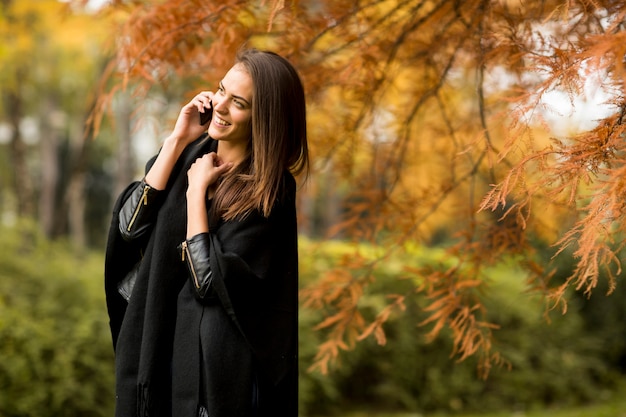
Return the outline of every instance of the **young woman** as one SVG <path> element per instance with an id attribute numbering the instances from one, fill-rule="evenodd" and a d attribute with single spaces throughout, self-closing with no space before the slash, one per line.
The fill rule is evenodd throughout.
<path id="1" fill-rule="evenodd" d="M 251 416 L 297 416 L 297 317 L 298 263 L 294 176 L 308 169 L 304 91 L 300 79 L 291 64 L 277 54 L 248 49 L 239 54 L 234 65 L 222 79 L 216 92 L 202 92 L 182 108 L 171 135 L 165 140 L 158 155 L 148 162 L 144 179 L 129 186 L 115 203 L 105 265 L 105 286 L 116 360 L 116 416 L 199 416 L 222 417 Z M 198 122 L 200 114 L 213 115 L 204 125 Z"/>

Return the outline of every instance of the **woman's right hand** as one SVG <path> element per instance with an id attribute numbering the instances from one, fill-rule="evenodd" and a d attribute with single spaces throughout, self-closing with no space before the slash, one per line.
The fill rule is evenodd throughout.
<path id="1" fill-rule="evenodd" d="M 205 105 L 208 107 L 213 96 L 212 92 L 205 91 L 198 94 L 187 104 L 181 109 L 174 128 L 170 136 L 166 138 L 156 159 L 145 178 L 146 183 L 157 190 L 161 190 L 165 189 L 174 165 L 185 148 L 207 130 L 208 126 L 199 124 L 199 114 Z"/>
<path id="2" fill-rule="evenodd" d="M 209 108 L 214 93 L 207 91 L 203 91 L 198 94 L 188 103 L 181 109 L 173 131 L 168 139 L 174 140 L 185 146 L 192 142 L 207 130 L 208 125 L 200 125 L 199 120 L 199 114 L 205 111 L 204 108 Z"/>

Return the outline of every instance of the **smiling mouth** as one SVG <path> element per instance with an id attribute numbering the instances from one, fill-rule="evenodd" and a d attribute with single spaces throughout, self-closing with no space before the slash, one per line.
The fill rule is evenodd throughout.
<path id="1" fill-rule="evenodd" d="M 220 126 L 228 126 L 231 124 L 216 116 L 214 120 L 215 123 Z"/>

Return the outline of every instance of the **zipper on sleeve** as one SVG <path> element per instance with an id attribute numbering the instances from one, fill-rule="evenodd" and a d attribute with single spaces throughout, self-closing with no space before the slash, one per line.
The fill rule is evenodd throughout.
<path id="1" fill-rule="evenodd" d="M 200 289 L 200 286 L 194 266 L 189 252 L 187 241 L 183 241 L 185 242 L 182 242 L 182 259 L 183 261 L 187 260 L 187 263 L 189 266 L 190 271 L 194 281 L 194 283 L 197 289 Z"/>
<path id="2" fill-rule="evenodd" d="M 181 251 L 182 261 L 184 262 L 186 258 L 185 256 L 188 249 L 187 248 L 187 242 L 185 241 L 184 240 L 181 244 Z"/>
<path id="3" fill-rule="evenodd" d="M 148 203 L 148 193 L 150 189 L 150 186 L 146 184 L 143 191 L 140 201 L 135 209 L 135 210 L 127 228 L 127 231 L 130 232 L 133 225 L 139 213 L 140 209 L 142 205 L 146 206 Z"/>

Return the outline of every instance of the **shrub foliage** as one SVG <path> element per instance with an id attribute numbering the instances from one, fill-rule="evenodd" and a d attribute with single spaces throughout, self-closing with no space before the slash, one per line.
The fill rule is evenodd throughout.
<path id="1" fill-rule="evenodd" d="M 542 300 L 521 290 L 525 275 L 510 262 L 503 262 L 488 272 L 493 290 L 487 295 L 489 319 L 500 326 L 499 350 L 507 357 L 509 367 L 495 368 L 486 380 L 479 377 L 474 359 L 458 362 L 450 359 L 452 341 L 446 334 L 429 341 L 416 323 L 425 321 L 428 301 L 419 297 L 405 297 L 404 311 L 391 311 L 385 325 L 385 344 L 381 346 L 373 337 L 353 345 L 350 354 L 337 356 L 338 363 L 325 376 L 314 366 L 318 345 L 328 337 L 329 328 L 315 328 L 322 318 L 332 316 L 332 312 L 302 304 L 300 315 L 300 408 L 302 416 L 340 415 L 350 409 L 379 409 L 421 412 L 432 410 L 460 411 L 498 409 L 522 411 L 538 407 L 580 404 L 606 400 L 606 393 L 616 392 L 624 378 L 626 350 L 619 334 L 626 321 L 626 307 L 619 301 L 625 290 L 618 286 L 613 296 L 597 298 L 575 298 L 567 315 L 552 314 L 549 321 L 540 313 Z M 113 356 L 102 287 L 102 253 L 84 253 L 63 242 L 50 243 L 29 225 L 0 228 L 0 414 L 4 417 L 31 416 L 111 416 L 113 411 L 114 385 Z M 405 296 L 417 286 L 402 270 L 408 259 L 388 259 L 369 291 L 359 296 L 358 303 L 367 320 L 374 320 L 387 301 L 383 293 Z M 301 287 L 305 289 L 339 258 L 356 249 L 341 242 L 326 242 L 322 245 L 301 238 Z M 412 248 L 407 250 L 416 267 L 428 265 L 444 267 L 449 261 L 439 249 Z M 364 258 L 377 257 L 370 247 L 361 246 L 358 250 Z"/>
<path id="2" fill-rule="evenodd" d="M 552 311 L 543 314 L 543 300 L 535 293 L 523 291 L 526 276 L 512 258 L 487 271 L 491 290 L 485 296 L 489 321 L 498 325 L 499 336 L 497 348 L 507 360 L 502 366 L 492 369 L 487 379 L 482 378 L 476 367 L 477 357 L 461 361 L 450 360 L 453 340 L 445 332 L 433 340 L 427 339 L 418 323 L 426 323 L 428 300 L 424 297 L 405 297 L 404 310 L 390 315 L 385 325 L 386 343 L 381 346 L 371 337 L 346 348 L 354 348 L 349 354 L 337 356 L 337 362 L 327 378 L 321 378 L 316 365 L 316 345 L 328 338 L 328 328 L 311 329 L 325 317 L 332 316 L 334 311 L 318 310 L 313 306 L 303 306 L 301 310 L 301 408 L 311 415 L 341 415 L 347 409 L 377 409 L 419 412 L 436 410 L 448 412 L 502 410 L 522 412 L 537 408 L 572 406 L 604 401 L 612 393 L 619 392 L 624 380 L 624 341 L 616 335 L 625 328 L 626 308 L 622 302 L 626 289 L 620 285 L 612 296 L 573 297 L 568 314 Z M 408 259 L 389 259 L 369 290 L 359 298 L 359 308 L 372 315 L 365 319 L 374 320 L 376 313 L 386 301 L 381 294 L 408 295 L 418 284 L 403 276 L 401 265 L 407 265 Z M 301 263 L 301 285 L 306 289 L 308 280 L 316 280 L 323 270 L 354 249 L 342 244 L 317 244 L 301 240 L 301 253 L 306 254 Z M 416 267 L 444 268 L 455 261 L 444 256 L 441 249 L 412 248 L 407 251 Z M 376 256 L 375 252 L 364 246 L 357 251 L 367 258 Z M 597 316 L 600 304 L 603 316 Z"/>
<path id="3" fill-rule="evenodd" d="M 17 228 L 2 228 L 0 234 L 0 415 L 7 417 L 27 416 L 52 417 L 65 416 L 102 417 L 111 415 L 114 383 L 113 357 L 102 287 L 102 256 L 84 253 L 79 254 L 64 243 L 49 243 L 30 225 Z"/>

